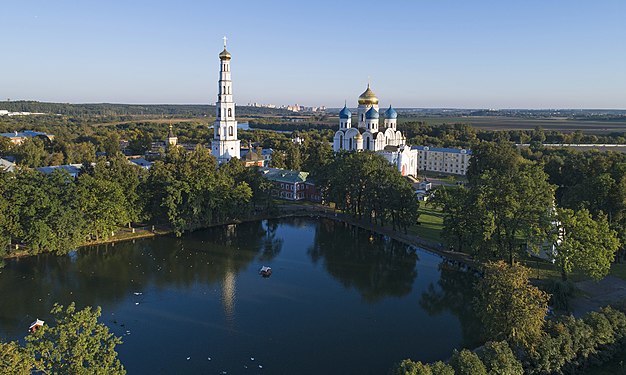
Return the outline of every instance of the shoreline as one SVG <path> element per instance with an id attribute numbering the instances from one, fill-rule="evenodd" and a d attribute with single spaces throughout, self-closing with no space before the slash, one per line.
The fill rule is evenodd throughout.
<path id="1" fill-rule="evenodd" d="M 303 204 L 286 204 L 277 206 L 280 212 L 273 214 L 264 214 L 239 220 L 209 225 L 196 230 L 206 229 L 218 226 L 237 224 L 253 221 L 294 217 L 324 218 L 347 224 L 382 235 L 386 236 L 410 246 L 415 246 L 422 250 L 449 260 L 461 262 L 472 268 L 478 269 L 481 264 L 466 254 L 445 250 L 442 245 L 426 240 L 414 235 L 407 234 L 391 229 L 383 227 L 377 224 L 354 218 L 347 214 L 338 212 L 328 206 Z M 172 234 L 173 230 L 167 227 L 156 226 L 154 231 L 149 230 L 145 227 L 135 228 L 135 233 L 131 233 L 129 228 L 121 228 L 117 231 L 117 235 L 84 244 L 77 248 L 82 248 L 148 238 Z M 2 260 L 13 260 L 47 253 L 30 254 L 22 250 L 14 252 L 2 258 Z"/>

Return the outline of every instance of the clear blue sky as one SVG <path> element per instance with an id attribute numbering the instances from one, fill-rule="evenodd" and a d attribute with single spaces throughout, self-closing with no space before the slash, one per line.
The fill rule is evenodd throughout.
<path id="1" fill-rule="evenodd" d="M 227 35 L 232 61 L 235 100 L 239 105 L 254 101 L 264 103 L 342 106 L 345 98 L 354 107 L 370 76 L 372 87 L 385 107 L 390 103 L 397 107 L 526 108 L 626 108 L 626 0 L 453 1 L 449 0 L 329 1 L 257 1 L 61 0 L 21 0 L 3 2 L 0 26 L 0 98 L 64 102 L 175 103 L 211 103 L 215 101 L 222 36 Z"/>

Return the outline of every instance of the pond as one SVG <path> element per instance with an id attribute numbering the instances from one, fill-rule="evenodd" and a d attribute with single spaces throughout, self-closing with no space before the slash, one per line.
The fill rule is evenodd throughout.
<path id="1" fill-rule="evenodd" d="M 102 306 L 101 321 L 125 342 L 117 348 L 121 360 L 129 373 L 174 374 L 314 374 L 385 374 L 395 362 L 405 358 L 428 361 L 448 358 L 454 348 L 474 345 L 478 336 L 476 319 L 471 312 L 473 274 L 438 256 L 347 224 L 325 219 L 291 218 L 217 227 L 192 233 L 179 238 L 167 236 L 81 249 L 66 256 L 45 255 L 9 261 L 0 272 L 0 339 L 11 340 L 22 339 L 30 322 L 37 318 L 47 320 L 54 301 L 64 304 L 74 301 L 80 306 Z M 264 278 L 257 272 L 264 265 L 273 269 L 272 277 Z"/>

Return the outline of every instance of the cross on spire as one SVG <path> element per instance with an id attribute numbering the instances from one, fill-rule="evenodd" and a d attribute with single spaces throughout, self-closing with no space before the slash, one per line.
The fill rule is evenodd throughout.
<path id="1" fill-rule="evenodd" d="M 227 41 L 227 37 L 225 35 L 223 38 L 224 48 L 226 48 Z"/>

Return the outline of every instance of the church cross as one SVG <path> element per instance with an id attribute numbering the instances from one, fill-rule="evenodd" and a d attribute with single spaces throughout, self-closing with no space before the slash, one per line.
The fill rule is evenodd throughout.
<path id="1" fill-rule="evenodd" d="M 226 48 L 227 41 L 227 37 L 225 35 L 223 38 L 224 44 L 224 48 Z"/>

